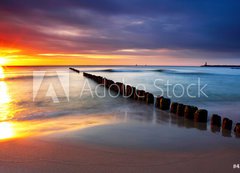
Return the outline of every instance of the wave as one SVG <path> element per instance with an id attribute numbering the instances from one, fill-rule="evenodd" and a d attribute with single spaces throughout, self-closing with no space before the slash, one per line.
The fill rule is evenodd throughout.
<path id="1" fill-rule="evenodd" d="M 186 71 L 180 70 L 166 69 L 153 69 L 155 70 L 151 70 L 149 71 L 158 72 L 170 74 L 185 75 L 211 75 L 211 73 L 204 72 L 194 71 Z"/>
<path id="2" fill-rule="evenodd" d="M 3 80 L 22 80 L 29 79 L 33 79 L 33 76 L 32 75 L 28 75 L 26 76 L 7 76 L 2 79 Z M 55 75 L 51 75 L 53 76 L 44 76 L 44 78 L 54 78 L 58 76 Z M 37 78 L 42 76 L 34 76 L 34 79 L 36 77 Z"/>
<path id="3" fill-rule="evenodd" d="M 80 111 L 76 109 L 77 110 L 62 110 L 50 112 L 38 112 L 30 114 L 26 114 L 25 116 L 19 117 L 13 117 L 7 120 L 20 121 L 28 121 L 41 120 L 45 120 L 55 118 L 67 116 L 74 116 L 89 115 L 93 115 L 91 114 L 98 115 L 106 115 L 108 112 L 108 115 L 111 111 L 108 110 L 108 111 L 99 112 L 99 111 L 97 108 L 94 112 L 93 110 L 89 111 L 88 109 L 84 110 L 84 109 Z"/>
<path id="4" fill-rule="evenodd" d="M 34 77 L 32 76 L 16 76 L 12 77 L 5 77 L 1 80 L 17 80 L 20 79 L 18 80 L 23 79 L 31 79 Z"/>
<path id="5" fill-rule="evenodd" d="M 186 75 L 213 75 L 211 73 L 201 72 L 177 72 L 172 74 Z"/>
<path id="6" fill-rule="evenodd" d="M 130 72 L 138 73 L 147 72 L 155 72 L 171 74 L 188 75 L 201 75 L 212 74 L 210 73 L 195 71 L 185 71 L 169 69 L 141 69 L 142 70 L 138 69 L 105 69 L 103 70 L 97 70 L 94 72 L 107 72 L 111 73 L 118 72 L 124 72 L 122 73 L 127 72 L 125 73 Z"/>
<path id="7" fill-rule="evenodd" d="M 90 72 L 107 72 L 111 73 L 116 72 L 143 72 L 146 70 L 141 70 L 127 69 L 102 69 L 104 70 L 99 70 L 87 71 Z"/>
<path id="8" fill-rule="evenodd" d="M 28 121 L 35 120 L 41 120 L 45 119 L 54 118 L 62 116 L 70 115 L 79 114 L 79 111 L 60 111 L 58 112 L 49 112 L 37 113 L 29 115 L 22 117 L 13 118 L 12 120 L 23 121 L 25 121 L 30 120 Z"/>
<path id="9" fill-rule="evenodd" d="M 186 75 L 199 75 L 212 74 L 210 73 L 205 72 L 193 71 L 188 71 L 174 70 L 161 70 L 159 71 L 158 69 L 157 71 L 171 74 L 175 74 Z"/>
<path id="10" fill-rule="evenodd" d="M 98 72 L 115 73 L 145 73 L 152 72 L 168 74 L 181 75 L 210 75 L 214 73 L 201 72 L 197 71 L 189 71 L 170 69 L 102 69 L 100 70 L 88 70 L 85 72 Z M 1 80 L 31 80 L 33 79 L 33 75 L 32 74 L 30 75 L 15 75 L 17 76 L 6 75 L 4 79 L 0 79 Z M 55 75 L 47 75 L 43 77 L 45 78 L 55 78 L 59 76 Z M 43 76 L 34 76 L 34 78 L 42 77 Z"/>
<path id="11" fill-rule="evenodd" d="M 156 69 L 154 70 L 150 70 L 148 71 L 159 72 L 166 72 L 168 70 L 164 69 Z"/>
<path id="12" fill-rule="evenodd" d="M 151 72 L 155 72 L 171 74 L 188 75 L 199 75 L 212 74 L 210 73 L 195 71 L 185 71 L 170 69 L 104 69 L 100 70 L 90 70 L 86 72 L 100 72 L 117 73 L 127 73 L 131 72 L 136 73 Z"/>

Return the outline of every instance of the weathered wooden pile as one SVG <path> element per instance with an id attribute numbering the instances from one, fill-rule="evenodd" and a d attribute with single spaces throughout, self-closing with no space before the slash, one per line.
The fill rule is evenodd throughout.
<path id="1" fill-rule="evenodd" d="M 146 102 L 146 104 L 155 104 L 155 107 L 160 109 L 163 110 L 168 111 L 168 110 L 172 113 L 177 115 L 177 116 L 186 118 L 186 119 L 201 123 L 207 123 L 208 119 L 208 111 L 204 109 L 199 109 L 195 106 L 187 105 L 185 105 L 181 103 L 173 102 L 171 104 L 171 100 L 162 96 L 157 96 L 156 99 L 152 93 L 147 92 L 143 90 L 139 90 L 135 87 L 128 85 L 126 85 L 120 82 L 115 82 L 111 80 L 102 77 L 87 73 L 83 72 L 83 76 L 93 80 L 97 83 L 103 85 L 110 90 L 111 90 L 127 98 L 144 102 Z M 211 118 L 211 128 L 215 129 L 219 132 L 222 127 L 222 131 L 231 132 L 233 124 L 232 120 L 225 118 L 222 119 L 219 115 L 213 114 Z M 240 136 L 240 123 L 235 124 L 234 132 L 235 132 L 237 136 Z"/>
<path id="2" fill-rule="evenodd" d="M 77 73 L 81 73 L 79 72 L 81 71 L 74 68 L 70 67 L 69 69 Z"/>

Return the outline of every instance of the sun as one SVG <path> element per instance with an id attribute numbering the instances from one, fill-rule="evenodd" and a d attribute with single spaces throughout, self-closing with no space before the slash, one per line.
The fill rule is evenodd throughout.
<path id="1" fill-rule="evenodd" d="M 4 58 L 0 57 L 0 66 L 5 65 L 6 61 L 6 59 Z"/>
<path id="2" fill-rule="evenodd" d="M 15 135 L 14 132 L 13 125 L 11 123 L 7 122 L 1 122 L 0 125 L 0 140 L 2 140 L 6 139 L 11 138 Z"/>

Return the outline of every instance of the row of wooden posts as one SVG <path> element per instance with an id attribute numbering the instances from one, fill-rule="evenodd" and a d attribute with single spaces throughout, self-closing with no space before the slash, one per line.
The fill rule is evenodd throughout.
<path id="1" fill-rule="evenodd" d="M 84 76 L 93 80 L 98 84 L 102 84 L 107 88 L 118 93 L 134 100 L 144 101 L 148 104 L 155 104 L 155 107 L 160 109 L 163 110 L 168 111 L 168 110 L 172 113 L 177 115 L 177 116 L 186 118 L 187 119 L 202 123 L 207 123 L 208 117 L 208 111 L 204 109 L 199 109 L 195 106 L 185 105 L 180 103 L 174 102 L 171 103 L 171 99 L 160 96 L 157 96 L 156 99 L 155 99 L 153 94 L 145 91 L 143 90 L 139 90 L 136 88 L 132 86 L 128 85 L 126 85 L 120 82 L 116 82 L 116 83 L 112 80 L 107 79 L 100 76 L 98 76 L 84 72 L 83 75 Z M 233 121 L 227 118 L 223 118 L 223 120 L 220 115 L 214 114 L 213 114 L 211 118 L 211 126 L 218 128 L 222 128 L 222 130 L 226 130 L 230 132 L 231 132 L 233 124 Z M 235 125 L 234 132 L 237 133 L 235 134 L 240 136 L 240 122 Z"/>

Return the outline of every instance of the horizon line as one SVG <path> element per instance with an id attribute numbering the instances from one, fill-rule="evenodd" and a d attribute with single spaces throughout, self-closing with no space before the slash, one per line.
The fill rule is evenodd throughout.
<path id="1" fill-rule="evenodd" d="M 68 66 L 77 67 L 81 67 L 79 66 L 84 67 L 99 67 L 97 66 L 102 67 L 100 66 L 105 67 L 110 66 L 121 67 L 125 66 L 126 68 L 126 66 L 131 67 L 152 67 L 157 66 L 155 67 L 160 66 L 172 66 L 187 67 L 199 67 L 202 65 L 4 65 L 0 66 L 1 67 L 48 67 L 55 66 L 70 67 Z"/>

